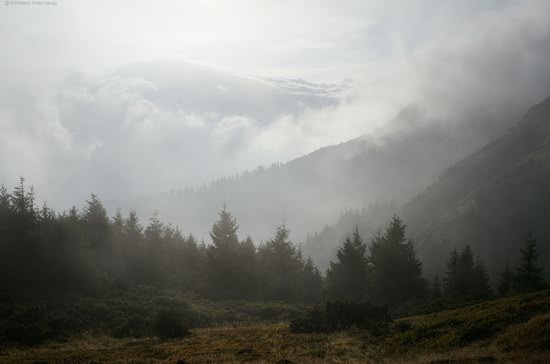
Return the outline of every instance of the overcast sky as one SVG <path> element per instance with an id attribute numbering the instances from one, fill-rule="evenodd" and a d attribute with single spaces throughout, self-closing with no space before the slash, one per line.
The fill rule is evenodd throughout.
<path id="1" fill-rule="evenodd" d="M 83 200 L 92 191 L 104 198 L 128 198 L 196 185 L 258 165 L 288 160 L 325 146 L 379 130 L 400 108 L 416 103 L 441 122 L 459 122 L 465 110 L 484 109 L 497 118 L 519 112 L 550 95 L 550 1 L 450 1 L 430 0 L 408 1 L 325 1 L 321 0 L 233 1 L 102 1 L 57 0 L 53 5 L 30 5 L 10 0 L 0 5 L 0 181 L 11 187 L 23 175 L 53 207 L 66 208 Z"/>

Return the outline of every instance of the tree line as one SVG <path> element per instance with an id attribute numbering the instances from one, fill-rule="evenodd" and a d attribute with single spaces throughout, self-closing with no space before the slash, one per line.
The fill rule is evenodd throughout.
<path id="1" fill-rule="evenodd" d="M 422 263 L 416 256 L 413 241 L 406 238 L 406 227 L 400 217 L 394 216 L 383 233 L 378 233 L 368 246 L 356 228 L 351 237 L 347 237 L 337 252 L 335 261 L 331 262 L 325 278 L 326 298 L 333 301 L 370 301 L 394 306 L 412 300 L 417 302 L 452 301 L 480 301 L 497 296 L 491 286 L 488 272 L 482 260 L 474 254 L 470 246 L 466 245 L 459 251 L 455 248 L 450 254 L 447 261 L 447 269 L 442 280 L 437 275 L 430 286 L 422 275 Z M 543 275 L 543 268 L 538 266 L 537 261 L 538 256 L 536 240 L 530 232 L 520 253 L 520 261 L 514 274 L 507 265 L 497 286 L 498 295 L 503 296 L 548 288 Z"/>
<path id="2" fill-rule="evenodd" d="M 378 233 L 368 245 L 357 229 L 340 246 L 324 278 L 310 258 L 303 257 L 301 249 L 291 241 L 289 229 L 283 224 L 277 227 L 273 239 L 257 244 L 249 237 L 239 240 L 237 221 L 224 205 L 211 229 L 209 244 L 199 241 L 192 235 L 185 235 L 176 227 L 162 223 L 156 212 L 144 226 L 134 211 L 125 216 L 119 210 L 110 218 L 97 196 L 92 195 L 81 212 L 74 208 L 62 213 L 57 213 L 45 205 L 37 208 L 33 190 L 27 187 L 22 178 L 19 184 L 10 194 L 4 187 L 0 187 L 0 284 L 3 295 L 25 292 L 67 292 L 100 293 L 110 289 L 124 289 L 140 286 L 151 286 L 163 289 L 176 289 L 186 292 L 195 292 L 212 299 L 256 299 L 294 302 L 345 301 L 370 301 L 394 306 L 412 299 L 469 298 L 482 299 L 494 296 L 486 268 L 469 246 L 451 252 L 444 278 L 436 277 L 431 285 L 423 278 L 421 261 L 417 258 L 413 242 L 406 238 L 406 225 L 395 215 L 383 232 Z M 502 295 L 543 288 L 546 284 L 537 263 L 536 241 L 530 234 L 521 255 L 521 263 L 513 273 L 508 267 L 503 273 L 497 290 Z"/>
<path id="3" fill-rule="evenodd" d="M 211 244 L 200 242 L 192 235 L 184 236 L 178 228 L 162 223 L 155 212 L 146 226 L 142 224 L 134 211 L 125 218 L 119 210 L 111 218 L 96 195 L 92 195 L 81 212 L 74 208 L 60 214 L 45 206 L 37 209 L 33 189 L 27 188 L 22 178 L 20 184 L 9 194 L 5 187 L 0 188 L 0 288 L 6 295 L 24 292 L 67 292 L 100 293 L 106 290 L 145 286 L 196 292 L 213 299 L 260 299 L 305 302 L 314 302 L 321 299 L 324 280 L 310 258 L 304 258 L 301 251 L 289 238 L 289 231 L 284 224 L 278 227 L 273 238 L 256 246 L 250 237 L 240 241 L 237 235 L 238 226 L 236 220 L 224 206 L 210 232 Z"/>

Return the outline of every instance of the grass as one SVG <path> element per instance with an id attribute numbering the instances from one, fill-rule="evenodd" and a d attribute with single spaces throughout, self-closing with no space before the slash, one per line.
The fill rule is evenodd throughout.
<path id="1" fill-rule="evenodd" d="M 522 330 L 539 334 L 546 334 L 546 339 L 550 340 L 550 334 L 540 329 L 546 322 L 550 308 L 550 290 L 490 301 L 458 309 L 450 310 L 428 315 L 416 316 L 399 320 L 395 323 L 393 332 L 382 338 L 372 338 L 373 341 L 384 347 L 393 349 L 396 353 L 412 349 L 429 349 L 433 350 L 457 348 L 482 343 L 491 343 L 498 337 L 504 334 L 512 335 L 511 330 Z M 507 340 L 500 340 L 500 344 L 505 344 Z M 515 349 L 510 345 L 506 349 Z M 520 326 L 527 323 L 528 327 Z M 532 334 L 530 339 L 534 339 Z"/>
<path id="2" fill-rule="evenodd" d="M 363 330 L 353 329 L 334 333 L 312 334 L 295 334 L 290 332 L 287 323 L 263 323 L 247 324 L 239 323 L 193 329 L 191 336 L 180 339 L 164 340 L 148 337 L 136 339 L 117 339 L 97 334 L 76 336 L 65 342 L 50 342 L 37 346 L 11 346 L 0 349 L 0 363 L 80 363 L 145 363 L 149 362 L 172 363 L 240 363 L 244 362 L 267 363 L 407 363 L 444 364 L 479 363 L 550 363 L 550 290 L 536 293 L 491 301 L 468 307 L 427 315 L 410 317 L 396 321 L 390 329 L 382 335 L 374 336 Z"/>

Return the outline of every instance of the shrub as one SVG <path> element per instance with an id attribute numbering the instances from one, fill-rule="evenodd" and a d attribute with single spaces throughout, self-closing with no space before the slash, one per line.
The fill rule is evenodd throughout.
<path id="1" fill-rule="evenodd" d="M 306 313 L 306 317 L 292 320 L 289 327 L 292 332 L 302 333 L 323 332 L 328 332 L 330 331 L 326 317 L 326 313 L 318 308 L 316 308 Z"/>
<path id="2" fill-rule="evenodd" d="M 352 327 L 357 327 L 363 329 L 376 329 L 377 332 L 386 327 L 387 323 L 391 321 L 388 314 L 388 306 L 379 306 L 366 302 L 327 302 L 324 310 L 316 309 L 309 311 L 304 318 L 293 320 L 290 325 L 291 332 L 328 332 L 345 329 Z"/>
<path id="3" fill-rule="evenodd" d="M 121 323 L 112 331 L 113 337 L 118 338 L 130 337 L 137 338 L 147 336 L 151 334 L 151 323 L 141 315 L 135 315 L 128 318 L 128 319 Z"/>
<path id="4" fill-rule="evenodd" d="M 174 309 L 164 308 L 159 311 L 156 316 L 155 321 L 154 327 L 155 331 L 159 337 L 164 339 L 177 338 L 189 335 L 190 333 L 188 327 L 186 326 L 180 313 Z"/>

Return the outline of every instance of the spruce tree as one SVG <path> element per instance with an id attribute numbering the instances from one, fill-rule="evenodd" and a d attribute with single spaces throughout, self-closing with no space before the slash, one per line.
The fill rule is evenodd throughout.
<path id="1" fill-rule="evenodd" d="M 162 286 L 166 283 L 163 279 L 164 277 L 162 273 L 163 266 L 165 263 L 165 252 L 164 229 L 164 224 L 158 219 L 158 211 L 155 210 L 149 221 L 144 233 L 144 246 L 141 269 L 142 269 L 142 278 L 147 285 Z"/>
<path id="2" fill-rule="evenodd" d="M 136 212 L 132 210 L 129 214 L 127 218 L 124 223 L 124 230 L 125 234 L 129 237 L 132 242 L 133 240 L 137 244 L 139 240 L 143 238 L 143 227 L 140 223 Z"/>
<path id="3" fill-rule="evenodd" d="M 37 222 L 38 212 L 35 203 L 34 191 L 32 187 L 27 189 L 24 178 L 20 178 L 20 183 L 9 196 L 10 214 L 8 215 L 7 228 L 7 237 L 8 242 L 6 247 L 9 263 L 12 267 L 10 274 L 10 283 L 16 287 L 20 285 L 26 287 L 36 287 L 38 280 L 41 276 L 41 268 L 44 261 L 42 254 L 43 250 L 39 232 L 39 226 Z"/>
<path id="4" fill-rule="evenodd" d="M 445 280 L 445 295 L 451 297 L 456 297 L 459 293 L 459 255 L 456 247 L 451 253 L 448 259 L 446 264 L 447 268 Z"/>
<path id="5" fill-rule="evenodd" d="M 35 202 L 34 190 L 32 186 L 27 190 L 25 186 L 24 180 L 21 176 L 19 185 L 15 187 L 13 193 L 9 196 L 11 200 L 10 202 L 12 210 L 14 211 L 17 216 L 25 218 L 31 222 L 36 218 L 37 212 Z"/>
<path id="6" fill-rule="evenodd" d="M 385 230 L 385 234 L 374 239 L 370 247 L 370 253 L 368 259 L 370 266 L 370 289 L 375 300 L 393 305 L 424 294 L 426 287 L 426 282 L 422 277 L 422 264 L 416 257 L 413 242 L 405 237 L 405 226 L 399 217 L 395 215 Z"/>
<path id="7" fill-rule="evenodd" d="M 516 289 L 522 292 L 528 292 L 538 290 L 546 286 L 542 272 L 544 268 L 538 267 L 537 262 L 538 255 L 537 248 L 537 243 L 531 232 L 529 232 L 525 240 L 524 246 L 521 250 L 521 260 L 516 270 L 515 279 L 515 285 Z"/>
<path id="8" fill-rule="evenodd" d="M 458 268 L 458 281 L 457 294 L 461 297 L 465 297 L 473 294 L 475 278 L 475 268 L 474 255 L 471 247 L 467 244 L 462 250 L 459 255 Z"/>
<path id="9" fill-rule="evenodd" d="M 244 283 L 243 277 L 244 263 L 241 258 L 239 242 L 237 235 L 238 226 L 236 220 L 228 210 L 224 204 L 223 208 L 219 213 L 219 220 L 214 223 L 210 235 L 213 243 L 208 247 L 203 267 L 204 269 L 204 278 L 202 286 L 203 292 L 208 296 L 216 298 L 240 298 L 248 289 Z"/>
<path id="10" fill-rule="evenodd" d="M 200 272 L 199 270 L 203 255 L 203 251 L 194 236 L 191 234 L 185 238 L 182 247 L 182 252 L 180 272 L 181 272 L 180 285 L 183 291 L 187 291 L 196 289 L 200 278 Z"/>
<path id="11" fill-rule="evenodd" d="M 100 255 L 104 255 L 110 253 L 112 232 L 110 225 L 110 222 L 105 209 L 96 195 L 92 194 L 90 200 L 87 200 L 83 215 L 83 222 L 87 235 L 89 244 L 93 251 L 94 251 Z"/>
<path id="12" fill-rule="evenodd" d="M 113 229 L 116 234 L 122 234 L 124 229 L 124 219 L 120 208 L 118 208 L 115 213 L 115 214 L 112 218 L 112 225 Z"/>
<path id="13" fill-rule="evenodd" d="M 275 237 L 261 246 L 259 252 L 260 263 L 264 284 L 264 296 L 270 299 L 295 301 L 301 299 L 302 287 L 302 279 L 303 260 L 301 255 L 301 251 L 297 249 L 289 238 L 290 230 L 283 224 L 277 228 Z"/>
<path id="14" fill-rule="evenodd" d="M 433 283 L 431 293 L 431 297 L 433 300 L 437 300 L 441 298 L 442 294 L 440 281 L 438 275 L 436 275 Z"/>
<path id="15" fill-rule="evenodd" d="M 475 298 L 485 298 L 492 297 L 493 293 L 490 285 L 488 272 L 483 262 L 478 257 L 475 264 L 473 274 L 473 282 L 472 293 Z"/>
<path id="16" fill-rule="evenodd" d="M 215 222 L 210 233 L 210 236 L 212 240 L 212 244 L 217 248 L 221 250 L 233 249 L 238 245 L 239 241 L 237 235 L 238 226 L 235 218 L 233 218 L 232 214 L 226 209 L 226 205 L 224 203 L 223 209 L 219 213 L 219 220 Z"/>
<path id="17" fill-rule="evenodd" d="M 239 270 L 239 279 L 241 290 L 240 297 L 245 298 L 252 298 L 257 296 L 258 286 L 260 280 L 258 268 L 258 258 L 257 249 L 251 237 L 249 235 L 245 240 L 239 243 L 237 254 L 238 254 Z"/>
<path id="18" fill-rule="evenodd" d="M 323 288 L 323 279 L 318 269 L 314 264 L 311 258 L 309 256 L 305 262 L 303 270 L 303 278 L 302 297 L 302 301 L 309 302 L 320 302 Z"/>
<path id="19" fill-rule="evenodd" d="M 159 214 L 157 210 L 155 210 L 152 216 L 149 221 L 149 225 L 145 228 L 145 238 L 149 240 L 152 243 L 159 243 L 161 239 L 163 231 L 164 225 L 160 220 L 158 216 Z"/>
<path id="20" fill-rule="evenodd" d="M 360 301 L 365 299 L 366 288 L 368 269 L 368 264 L 366 254 L 366 246 L 357 228 L 353 235 L 353 240 L 348 236 L 341 247 L 338 249 L 336 262 L 331 262 L 326 275 L 327 295 L 329 299 L 343 301 Z"/>
<path id="21" fill-rule="evenodd" d="M 513 291 L 513 286 L 515 278 L 508 264 L 507 264 L 502 272 L 500 276 L 500 280 L 498 285 L 497 290 L 500 296 L 506 296 L 512 293 Z"/>

